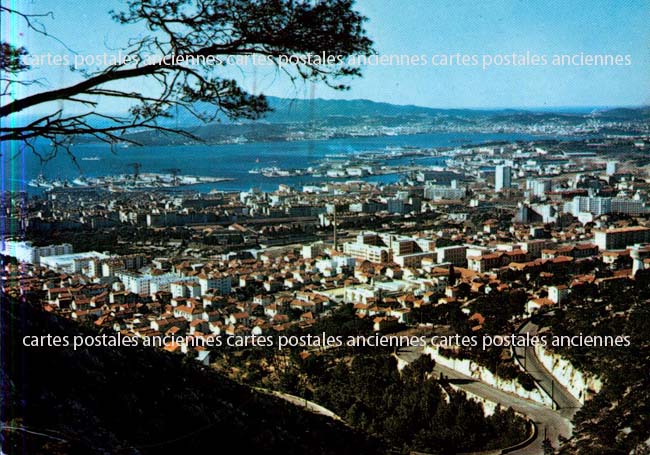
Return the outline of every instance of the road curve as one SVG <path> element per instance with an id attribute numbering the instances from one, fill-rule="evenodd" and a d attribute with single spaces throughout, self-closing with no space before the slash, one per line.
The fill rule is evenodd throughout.
<path id="1" fill-rule="evenodd" d="M 559 436 L 567 438 L 571 435 L 572 427 L 570 420 L 559 412 L 534 402 L 500 390 L 483 382 L 457 372 L 452 369 L 436 364 L 434 370 L 436 374 L 444 374 L 446 378 L 463 381 L 455 385 L 460 388 L 487 400 L 497 403 L 506 408 L 510 407 L 514 410 L 526 416 L 534 422 L 538 428 L 537 437 L 528 446 L 509 453 L 523 455 L 532 455 L 543 454 L 543 441 L 546 435 L 555 448 L 559 448 Z M 418 358 L 422 353 L 422 348 L 410 347 L 401 349 L 397 354 L 398 358 L 404 362 L 409 363 Z"/>
<path id="2" fill-rule="evenodd" d="M 562 386 L 544 366 L 536 355 L 533 348 L 514 347 L 515 357 L 521 366 L 534 378 L 537 383 L 553 400 L 559 413 L 567 418 L 571 419 L 579 408 L 581 407 L 581 403 Z M 530 336 L 536 335 L 539 330 L 538 325 L 529 320 L 520 327 L 519 333 L 523 335 L 530 334 Z"/>
<path id="3" fill-rule="evenodd" d="M 255 390 L 266 394 L 275 396 L 284 400 L 296 406 L 301 407 L 310 412 L 334 419 L 345 423 L 343 419 L 332 411 L 316 403 L 297 396 L 282 392 L 279 391 L 255 387 Z"/>

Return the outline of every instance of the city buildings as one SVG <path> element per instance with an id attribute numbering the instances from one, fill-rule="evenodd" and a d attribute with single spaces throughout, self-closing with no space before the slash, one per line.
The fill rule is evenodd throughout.
<path id="1" fill-rule="evenodd" d="M 35 296 L 50 309 L 78 321 L 90 321 L 107 330 L 125 331 L 141 338 L 171 334 L 196 338 L 275 334 L 308 328 L 338 305 L 347 302 L 356 316 L 370 321 L 377 330 L 396 330 L 413 325 L 412 315 L 429 306 L 459 305 L 464 310 L 480 313 L 479 308 L 465 306 L 486 295 L 494 297 L 516 290 L 525 300 L 529 314 L 571 300 L 577 282 L 598 286 L 608 280 L 628 279 L 650 266 L 645 243 L 650 241 L 647 206 L 649 182 L 641 176 L 630 177 L 619 172 L 609 181 L 602 180 L 602 157 L 581 154 L 578 161 L 558 149 L 516 144 L 493 147 L 467 147 L 448 151 L 448 171 L 409 163 L 409 171 L 394 184 L 338 180 L 296 188 L 281 182 L 274 191 L 256 190 L 217 194 L 152 192 L 54 191 L 55 195 L 25 208 L 20 223 L 30 226 L 30 236 L 43 242 L 52 232 L 77 233 L 93 232 L 98 242 L 112 246 L 107 253 L 46 254 L 70 251 L 67 244 L 37 250 L 30 242 L 8 243 L 27 266 L 20 272 L 6 264 L 4 292 Z M 189 344 L 165 348 L 198 355 Z M 526 185 L 510 191 L 514 174 Z M 375 172 L 400 170 L 368 165 Z M 489 185 L 492 167 L 496 167 L 494 188 Z M 350 165 L 356 178 L 361 165 Z M 346 173 L 345 166 L 339 166 L 334 173 Z"/>
<path id="2" fill-rule="evenodd" d="M 230 293 L 232 289 L 232 277 L 228 275 L 216 274 L 203 274 L 199 276 L 198 282 L 200 286 L 200 291 L 202 295 L 207 294 L 209 290 L 213 290 L 217 291 L 220 295 L 225 295 Z"/>
<path id="3" fill-rule="evenodd" d="M 642 200 L 623 198 L 580 196 L 576 196 L 572 201 L 569 212 L 577 217 L 584 213 L 590 213 L 596 217 L 611 213 L 620 213 L 634 216 L 638 216 L 649 212 L 650 210 Z"/>
<path id="4" fill-rule="evenodd" d="M 140 295 L 150 295 L 160 291 L 171 291 L 171 284 L 186 281 L 192 281 L 198 283 L 199 279 L 195 277 L 184 277 L 178 273 L 174 272 L 156 274 L 146 273 L 142 274 L 135 272 L 121 272 L 116 275 L 124 285 L 125 290 Z"/>
<path id="5" fill-rule="evenodd" d="M 67 243 L 56 245 L 51 245 L 39 247 L 33 245 L 33 243 L 29 241 L 21 241 L 7 240 L 3 242 L 3 247 L 2 254 L 16 258 L 20 262 L 35 264 L 39 264 L 41 259 L 41 258 L 49 256 L 72 254 L 73 250 L 72 245 Z"/>
<path id="6" fill-rule="evenodd" d="M 505 165 L 499 165 L 495 167 L 495 191 L 499 192 L 505 189 L 511 188 L 512 184 L 512 167 Z"/>
<path id="7" fill-rule="evenodd" d="M 535 197 L 541 198 L 545 197 L 546 193 L 551 190 L 552 185 L 552 181 L 548 179 L 528 179 L 526 182 L 526 189 L 529 190 L 531 195 Z"/>
<path id="8" fill-rule="evenodd" d="M 462 266 L 466 265 L 467 260 L 466 255 L 467 247 L 463 245 L 451 245 L 453 246 L 440 247 L 436 247 L 435 251 L 437 255 L 437 263 L 449 263 L 455 266 Z"/>
<path id="9" fill-rule="evenodd" d="M 378 235 L 374 234 L 359 234 L 355 242 L 348 242 L 343 244 L 343 253 L 361 261 L 368 261 L 378 263 L 389 262 L 391 257 L 391 252 L 389 248 L 383 245 L 379 245 L 380 240 Z"/>
<path id="10" fill-rule="evenodd" d="M 73 273 L 80 273 L 85 271 L 87 274 L 91 263 L 97 259 L 108 259 L 110 255 L 103 253 L 92 251 L 88 252 L 84 252 L 67 254 L 42 257 L 40 261 L 41 265 L 60 272 Z"/>
<path id="11" fill-rule="evenodd" d="M 607 161 L 606 166 L 606 173 L 608 176 L 612 176 L 616 174 L 617 172 L 617 168 L 618 162 L 616 161 Z"/>
<path id="12" fill-rule="evenodd" d="M 449 199 L 453 200 L 462 199 L 466 196 L 466 188 L 458 188 L 454 186 L 448 186 L 438 185 L 431 182 L 427 182 L 424 189 L 424 198 L 433 200 L 442 199 Z"/>
<path id="13" fill-rule="evenodd" d="M 595 243 L 601 251 L 610 250 L 624 249 L 635 244 L 648 243 L 650 242 L 650 228 L 639 226 L 632 226 L 630 227 L 617 228 L 602 230 L 597 230 L 594 235 L 594 241 Z"/>

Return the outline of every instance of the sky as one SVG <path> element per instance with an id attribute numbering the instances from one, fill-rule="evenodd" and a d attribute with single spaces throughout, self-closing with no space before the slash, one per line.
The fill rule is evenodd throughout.
<path id="1" fill-rule="evenodd" d="M 650 7 L 648 0 L 555 0 L 533 1 L 503 0 L 410 0 L 397 2 L 385 0 L 359 0 L 355 6 L 368 18 L 366 28 L 379 55 L 423 55 L 427 65 L 374 65 L 365 67 L 363 78 L 351 80 L 351 91 L 337 92 L 321 85 L 301 84 L 294 86 L 281 76 L 258 68 L 248 68 L 236 74 L 245 89 L 281 97 L 307 97 L 359 99 L 442 108 L 529 108 L 637 106 L 650 104 Z M 80 8 L 76 0 L 12 0 L 13 7 L 34 12 L 52 12 L 54 17 L 41 20 L 49 32 L 78 54 L 113 53 L 129 39 L 145 32 L 141 26 L 121 26 L 111 20 L 109 10 L 124 8 L 121 0 L 93 1 L 93 7 Z M 33 54 L 47 53 L 70 54 L 70 50 L 50 38 L 25 30 L 23 22 L 18 21 L 2 27 L 3 38 L 24 46 Z M 554 54 L 610 54 L 624 59 L 620 66 L 558 66 L 551 64 Z M 65 66 L 44 66 L 31 70 L 32 75 L 43 78 L 47 87 L 53 88 L 76 80 Z M 547 63 L 539 66 L 506 66 L 493 64 L 484 68 L 483 63 L 511 53 L 545 56 Z M 477 57 L 478 65 L 434 65 L 431 58 L 458 53 Z"/>

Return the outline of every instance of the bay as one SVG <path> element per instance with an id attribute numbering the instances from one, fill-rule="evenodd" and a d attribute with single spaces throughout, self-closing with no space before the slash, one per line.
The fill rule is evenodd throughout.
<path id="1" fill-rule="evenodd" d="M 71 181 L 82 174 L 88 177 L 95 177 L 133 173 L 132 163 L 140 163 L 140 173 L 169 173 L 171 169 L 179 169 L 181 175 L 194 175 L 229 178 L 235 180 L 180 188 L 206 192 L 214 189 L 228 191 L 244 191 L 254 187 L 266 191 L 275 190 L 281 182 L 298 188 L 303 185 L 333 180 L 327 177 L 298 176 L 274 178 L 248 173 L 251 169 L 269 167 L 284 169 L 298 169 L 316 165 L 327 157 L 352 156 L 357 153 L 371 151 L 380 152 L 393 147 L 418 147 L 422 148 L 455 147 L 464 144 L 478 144 L 496 141 L 527 141 L 543 139 L 567 139 L 562 137 L 537 136 L 525 134 L 471 133 L 437 133 L 429 134 L 343 138 L 307 141 L 242 143 L 238 144 L 164 146 L 142 146 L 116 147 L 113 154 L 107 144 L 96 143 L 71 146 L 71 150 L 78 164 L 78 169 L 69 155 L 62 150 L 53 158 L 42 164 L 34 154 L 27 150 L 20 154 L 16 144 L 2 151 L 2 190 L 25 191 L 31 194 L 41 193 L 42 189 L 30 187 L 27 183 L 42 173 L 49 180 L 58 179 Z M 364 180 L 388 183 L 399 180 L 402 175 L 392 174 L 365 177 Z M 431 157 L 416 160 L 417 165 L 444 165 L 444 157 Z M 389 164 L 407 164 L 411 162 L 411 158 L 392 159 Z M 41 147 L 41 153 L 47 153 L 49 147 Z M 93 161 L 87 158 L 100 158 Z"/>

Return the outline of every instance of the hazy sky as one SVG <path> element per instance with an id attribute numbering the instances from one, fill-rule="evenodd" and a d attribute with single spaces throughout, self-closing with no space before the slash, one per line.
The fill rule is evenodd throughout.
<path id="1" fill-rule="evenodd" d="M 498 0 L 493 1 L 433 0 L 390 1 L 384 0 L 361 0 L 356 5 L 368 19 L 366 26 L 379 54 L 425 55 L 428 63 L 423 66 L 373 66 L 365 68 L 364 78 L 352 81 L 352 91 L 338 93 L 321 85 L 314 88 L 317 98 L 363 98 L 400 104 L 413 104 L 434 107 L 530 107 L 613 106 L 650 104 L 650 3 L 646 0 L 555 0 L 533 1 Z M 24 0 L 14 2 L 16 7 L 35 12 L 53 11 L 54 19 L 42 19 L 49 32 L 80 54 L 109 53 L 144 31 L 138 26 L 127 27 L 114 24 L 107 11 L 121 8 L 122 1 L 85 2 L 83 8 L 78 1 Z M 242 83 L 244 87 L 272 95 L 287 97 L 308 97 L 311 88 L 304 86 L 293 87 L 280 77 L 249 68 Z M 69 53 L 65 48 L 48 38 L 23 30 L 21 22 L 8 27 L 3 24 L 3 38 L 25 46 L 33 53 Z M 583 66 L 561 67 L 550 64 L 553 54 L 581 54 L 621 54 L 630 64 L 618 66 Z M 533 67 L 482 67 L 483 55 L 510 54 L 514 52 L 544 55 L 549 64 Z M 435 55 L 457 53 L 478 56 L 478 66 L 433 66 L 430 59 Z M 52 88 L 73 81 L 65 67 L 33 69 L 33 75 L 45 77 Z"/>

